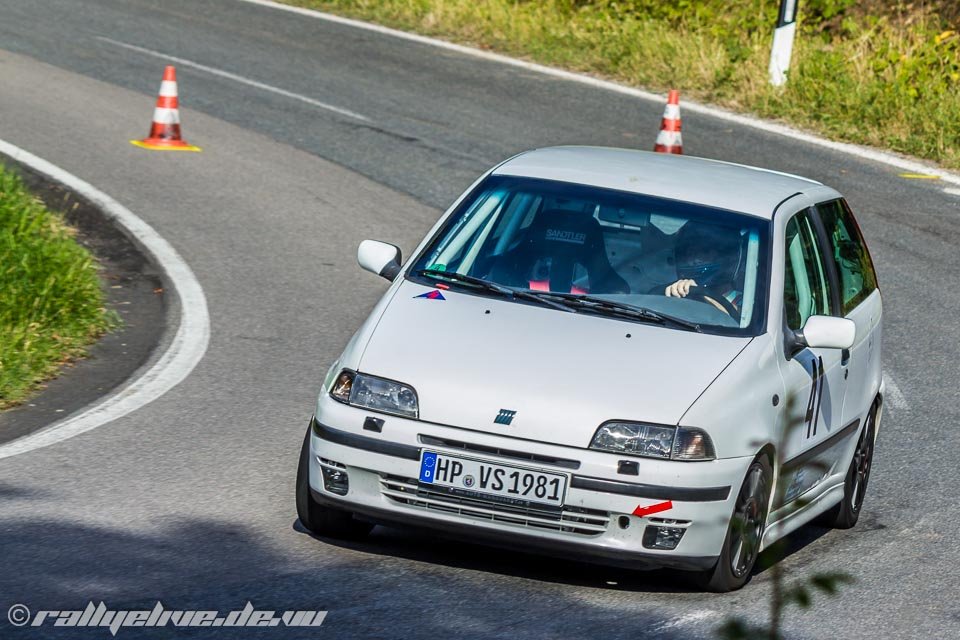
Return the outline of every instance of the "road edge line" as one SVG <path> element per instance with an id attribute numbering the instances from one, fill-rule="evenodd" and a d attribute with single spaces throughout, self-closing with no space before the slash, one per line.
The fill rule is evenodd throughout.
<path id="1" fill-rule="evenodd" d="M 156 261 L 178 298 L 180 305 L 179 326 L 167 349 L 151 367 L 131 382 L 75 413 L 42 429 L 0 446 L 0 460 L 55 444 L 97 428 L 124 416 L 159 398 L 185 379 L 202 359 L 209 344 L 210 322 L 205 294 L 194 273 L 175 249 L 151 226 L 118 202 L 92 185 L 61 168 L 0 138 L 0 153 L 46 176 L 83 197 L 124 229 L 139 246 Z"/>
<path id="2" fill-rule="evenodd" d="M 485 60 L 499 63 L 657 103 L 663 102 L 666 96 L 614 82 L 471 47 L 355 19 L 348 18 L 316 10 L 279 3 L 272 0 L 238 0 L 246 3 L 293 13 L 451 51 Z M 910 172 L 935 175 L 945 182 L 960 186 L 960 175 L 921 160 L 899 155 L 893 152 L 851 143 L 834 141 L 775 122 L 735 113 L 719 108 L 685 100 L 683 104 L 684 110 L 810 144 Z"/>
<path id="3" fill-rule="evenodd" d="M 886 388 L 886 396 L 892 406 L 897 409 L 902 409 L 906 411 L 910 411 L 910 405 L 902 391 L 887 370 L 882 373 L 882 380 Z"/>

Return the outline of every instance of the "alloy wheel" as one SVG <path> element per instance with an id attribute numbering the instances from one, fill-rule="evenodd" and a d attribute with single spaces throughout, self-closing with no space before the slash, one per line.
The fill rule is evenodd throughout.
<path id="1" fill-rule="evenodd" d="M 730 542 L 731 546 L 730 558 L 732 574 L 737 577 L 741 577 L 752 568 L 758 552 L 765 522 L 766 508 L 767 481 L 763 469 L 758 463 L 751 467 L 740 493 L 734 512 Z"/>
<path id="2" fill-rule="evenodd" d="M 867 418 L 868 422 L 860 438 L 854 455 L 852 484 L 850 494 L 852 512 L 858 512 L 862 506 L 871 470 L 874 445 L 874 432 L 875 412 L 871 412 Z"/>

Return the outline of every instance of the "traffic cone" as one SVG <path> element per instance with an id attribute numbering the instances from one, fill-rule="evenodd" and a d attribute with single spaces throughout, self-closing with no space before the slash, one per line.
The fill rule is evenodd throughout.
<path id="1" fill-rule="evenodd" d="M 175 66 L 169 65 L 165 68 L 151 127 L 148 137 L 142 140 L 131 140 L 132 144 L 144 148 L 154 150 L 189 151 L 202 151 L 199 147 L 188 144 L 181 136 L 178 102 L 178 95 Z"/>
<path id="2" fill-rule="evenodd" d="M 654 151 L 662 153 L 682 154 L 681 120 L 679 102 L 679 92 L 675 90 L 670 90 L 659 133 L 656 140 Z"/>

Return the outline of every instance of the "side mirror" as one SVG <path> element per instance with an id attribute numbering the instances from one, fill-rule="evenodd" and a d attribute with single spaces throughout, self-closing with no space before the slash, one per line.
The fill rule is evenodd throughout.
<path id="1" fill-rule="evenodd" d="M 856 324 L 851 320 L 837 317 L 816 315 L 808 318 L 802 329 L 793 333 L 793 338 L 788 346 L 788 352 L 791 357 L 804 348 L 808 347 L 813 348 L 848 349 L 853 345 L 856 334 Z"/>
<path id="2" fill-rule="evenodd" d="M 363 240 L 358 247 L 357 258 L 359 265 L 364 269 L 392 282 L 401 270 L 401 252 L 399 248 L 391 244 L 373 240 Z"/>

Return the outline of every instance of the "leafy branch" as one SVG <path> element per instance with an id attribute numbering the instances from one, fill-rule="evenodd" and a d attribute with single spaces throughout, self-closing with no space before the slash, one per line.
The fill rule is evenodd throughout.
<path id="1" fill-rule="evenodd" d="M 792 605 L 804 610 L 812 608 L 815 593 L 831 596 L 837 594 L 841 585 L 854 582 L 852 576 L 843 572 L 835 571 L 821 572 L 786 584 L 786 569 L 781 561 L 786 557 L 790 536 L 785 536 L 768 547 L 765 558 L 761 559 L 771 575 L 770 614 L 767 624 L 751 624 L 740 618 L 728 618 L 717 630 L 717 636 L 723 640 L 783 640 L 782 630 L 785 611 Z M 776 474 L 784 467 L 784 454 L 791 432 L 805 426 L 805 416 L 794 411 L 798 404 L 795 397 L 791 395 L 785 404 L 784 411 L 788 419 L 778 442 Z M 775 483 L 776 489 L 772 503 L 773 507 L 787 507 L 789 514 L 809 505 L 809 501 L 801 497 L 791 500 L 787 498 L 789 483 L 782 478 Z M 823 463 L 811 462 L 804 466 L 812 470 L 829 471 Z"/>

